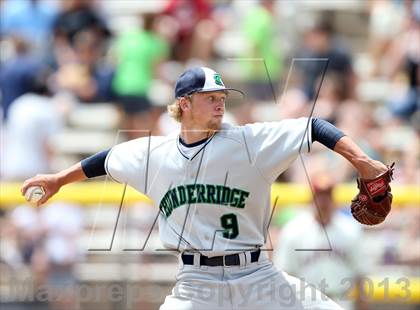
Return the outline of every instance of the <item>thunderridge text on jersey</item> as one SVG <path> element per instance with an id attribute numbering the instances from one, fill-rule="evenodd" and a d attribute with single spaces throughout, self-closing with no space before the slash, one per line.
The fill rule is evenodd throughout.
<path id="1" fill-rule="evenodd" d="M 159 207 L 166 217 L 169 217 L 174 209 L 180 206 L 189 204 L 202 203 L 219 205 L 225 205 L 237 208 L 244 208 L 246 199 L 250 193 L 240 189 L 228 187 L 223 185 L 201 184 L 190 184 L 186 185 L 182 185 L 168 191 L 166 193 L 160 203 Z"/>

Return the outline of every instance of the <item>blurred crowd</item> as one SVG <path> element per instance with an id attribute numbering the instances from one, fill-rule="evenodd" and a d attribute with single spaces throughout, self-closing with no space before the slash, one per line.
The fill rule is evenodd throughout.
<path id="1" fill-rule="evenodd" d="M 80 106 L 108 104 L 117 110 L 120 122 L 118 129 L 125 129 L 125 140 L 149 134 L 166 134 L 177 129 L 178 124 L 167 116 L 166 107 L 173 99 L 173 85 L 179 74 L 187 67 L 195 65 L 209 66 L 220 72 L 226 84 L 242 88 L 247 96 L 240 102 L 233 100 L 227 110 L 226 120 L 239 124 L 313 115 L 330 121 L 356 141 L 369 156 L 387 163 L 396 162 L 395 184 L 419 184 L 420 130 L 420 0 L 402 0 L 350 1 L 367 19 L 361 30 L 323 9 L 307 9 L 305 1 L 175 0 L 149 1 L 49 0 L 0 0 L 0 77 L 1 127 L 0 176 L 3 181 L 20 181 L 36 174 L 52 172 L 55 149 L 51 139 L 65 129 L 70 115 Z M 53 270 L 49 282 L 72 281 L 72 265 L 78 260 L 62 251 L 75 248 L 74 237 L 81 232 L 80 210 L 74 206 L 62 207 L 71 220 L 68 226 L 62 225 L 52 211 L 34 212 L 22 206 L 2 219 L 0 233 L 9 239 L 7 256 L 0 259 L 15 265 L 32 263 L 41 280 L 46 264 Z M 312 154 L 305 159 L 306 169 L 298 161 L 278 180 L 307 184 L 306 174 L 314 175 L 326 170 L 334 171 L 334 180 L 339 183 L 353 181 L 356 173 L 345 161 L 319 145 L 315 145 Z M 382 250 L 383 256 L 377 261 L 419 265 L 420 254 L 409 245 L 419 244 L 418 208 L 406 208 L 410 211 L 395 211 L 388 227 L 388 235 L 392 235 L 401 220 L 411 219 L 412 223 L 398 233 L 399 245 Z M 59 248 L 51 252 L 63 257 L 48 257 L 48 247 Z M 352 35 L 361 37 L 362 43 L 356 46 Z M 410 253 L 410 258 L 402 257 L 403 252 Z"/>
<path id="2" fill-rule="evenodd" d="M 172 86 L 178 75 L 186 67 L 199 64 L 214 67 L 225 76 L 225 83 L 241 85 L 247 96 L 240 104 L 228 105 L 228 119 L 239 124 L 267 120 L 260 116 L 270 114 L 271 120 L 310 115 L 314 106 L 313 115 L 332 122 L 357 141 L 370 156 L 388 162 L 397 161 L 398 183 L 415 183 L 419 171 L 418 164 L 420 46 L 419 39 L 420 5 L 418 0 L 368 2 L 362 10 L 368 11 L 368 29 L 364 35 L 365 43 L 358 52 L 348 37 L 338 31 L 340 23 L 322 13 L 290 26 L 291 16 L 299 11 L 299 5 L 268 0 L 242 2 L 238 1 L 182 0 L 157 1 L 153 7 L 134 10 L 125 23 L 116 18 L 112 1 L 78 0 L 55 1 L 41 0 L 1 0 L 1 71 L 0 78 L 2 123 L 4 144 L 2 178 L 19 180 L 48 170 L 54 148 L 48 145 L 49 137 L 60 131 L 66 124 L 66 118 L 77 105 L 93 105 L 97 103 L 109 103 L 117 108 L 121 116 L 120 129 L 127 129 L 127 139 L 145 135 L 148 129 L 155 134 L 165 134 L 177 127 L 166 115 L 165 106 L 173 101 Z M 346 166 L 339 181 L 349 180 L 354 176 Z M 23 158 L 29 154 L 33 158 L 31 167 Z M 298 174 L 286 178 L 302 182 Z M 321 155 L 332 165 L 344 165 L 330 161 L 327 155 Z M 268 108 L 262 103 L 272 103 Z"/>

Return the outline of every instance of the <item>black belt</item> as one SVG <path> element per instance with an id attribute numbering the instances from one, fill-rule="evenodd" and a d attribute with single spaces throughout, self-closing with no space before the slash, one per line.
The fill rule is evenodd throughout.
<path id="1" fill-rule="evenodd" d="M 239 254 L 231 254 L 229 255 L 212 257 L 208 257 L 200 254 L 200 265 L 211 266 L 229 266 L 240 265 L 240 261 Z M 181 254 L 182 260 L 185 265 L 194 265 L 194 254 Z M 251 257 L 251 263 L 258 261 L 260 254 L 261 250 L 259 248 L 258 250 L 250 253 Z"/>

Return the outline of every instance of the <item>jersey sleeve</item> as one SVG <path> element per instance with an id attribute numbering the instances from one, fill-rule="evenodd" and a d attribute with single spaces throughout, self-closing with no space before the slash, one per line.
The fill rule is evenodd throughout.
<path id="1" fill-rule="evenodd" d="M 147 138 L 141 138 L 119 144 L 113 147 L 109 152 L 105 160 L 105 170 L 108 176 L 109 176 L 114 180 L 120 183 L 126 183 L 135 189 L 142 190 L 144 182 L 145 176 L 148 147 Z"/>
<path id="2" fill-rule="evenodd" d="M 311 119 L 305 118 L 289 119 L 278 122 L 254 123 L 245 126 L 247 143 L 250 149 L 254 163 L 266 179 L 271 182 L 274 182 L 278 175 L 285 171 L 296 158 L 300 152 L 305 153 L 310 152 L 312 143 L 311 134 Z"/>

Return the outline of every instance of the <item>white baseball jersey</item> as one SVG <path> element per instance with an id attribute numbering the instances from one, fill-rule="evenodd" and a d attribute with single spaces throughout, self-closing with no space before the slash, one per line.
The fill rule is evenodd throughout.
<path id="1" fill-rule="evenodd" d="M 279 174 L 288 168 L 292 161 L 297 158 L 300 148 L 302 152 L 309 152 L 311 144 L 311 125 L 308 118 L 301 118 L 265 123 L 256 123 L 243 126 L 222 125 L 222 129 L 205 141 L 190 147 L 183 146 L 178 135 L 162 137 L 145 137 L 119 144 L 112 148 L 107 157 L 105 167 L 108 175 L 118 182 L 127 184 L 150 197 L 160 209 L 159 224 L 160 237 L 165 247 L 172 249 L 198 251 L 208 256 L 226 255 L 263 246 L 265 243 L 271 209 L 270 200 L 271 186 Z"/>

